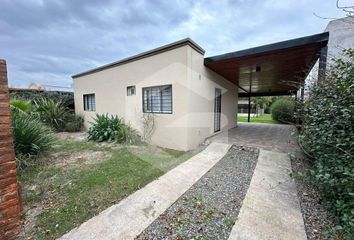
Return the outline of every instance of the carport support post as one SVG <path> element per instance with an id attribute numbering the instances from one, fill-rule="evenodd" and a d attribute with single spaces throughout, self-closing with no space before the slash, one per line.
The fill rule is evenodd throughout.
<path id="1" fill-rule="evenodd" d="M 250 122 L 250 118 L 251 104 L 251 95 L 252 79 L 252 69 L 251 67 L 250 78 L 250 83 L 248 95 L 248 122 Z"/>
<path id="2" fill-rule="evenodd" d="M 248 122 L 250 122 L 250 118 L 251 104 L 251 96 L 249 93 L 248 98 Z"/>

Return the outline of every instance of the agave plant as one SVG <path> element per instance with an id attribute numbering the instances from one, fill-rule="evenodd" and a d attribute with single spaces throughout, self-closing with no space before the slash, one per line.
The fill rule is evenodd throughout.
<path id="1" fill-rule="evenodd" d="M 65 125 L 65 117 L 67 113 L 68 115 L 68 109 L 64 107 L 61 101 L 55 101 L 51 99 L 42 97 L 38 99 L 34 100 L 35 110 L 39 117 L 42 122 L 49 126 L 53 129 L 57 131 L 60 131 L 64 129 Z"/>
<path id="2" fill-rule="evenodd" d="M 96 114 L 96 116 L 93 122 L 91 122 L 92 126 L 89 128 L 88 133 L 89 134 L 88 139 L 91 140 L 98 142 L 107 141 L 112 141 L 116 140 L 118 133 L 119 127 L 122 123 L 122 121 L 119 117 L 111 115 L 105 114 L 99 115 L 101 114 Z"/>

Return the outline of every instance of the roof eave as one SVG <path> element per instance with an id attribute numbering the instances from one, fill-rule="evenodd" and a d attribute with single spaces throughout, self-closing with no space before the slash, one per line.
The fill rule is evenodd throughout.
<path id="1" fill-rule="evenodd" d="M 188 45 L 201 54 L 204 55 L 205 51 L 203 48 L 202 48 L 190 38 L 186 38 L 179 41 L 174 42 L 157 48 L 141 53 L 124 59 L 111 63 L 83 72 L 73 75 L 72 78 L 76 78 L 91 74 L 97 72 L 110 68 L 125 64 L 131 62 L 135 61 L 161 53 L 187 45 Z"/>
<path id="2" fill-rule="evenodd" d="M 329 37 L 328 31 L 323 33 L 317 34 L 299 38 L 289 40 L 275 43 L 247 49 L 228 53 L 220 55 L 209 57 L 204 59 L 204 63 L 206 64 L 219 61 L 226 61 L 234 58 L 238 58 L 255 55 L 266 53 L 279 50 L 297 47 L 310 44 L 319 44 L 323 46 L 327 45 Z"/>

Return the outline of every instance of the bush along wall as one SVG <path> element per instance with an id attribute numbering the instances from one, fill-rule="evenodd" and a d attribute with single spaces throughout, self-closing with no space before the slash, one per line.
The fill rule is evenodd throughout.
<path id="1" fill-rule="evenodd" d="M 275 100 L 275 101 L 271 106 L 271 112 L 273 120 L 276 120 L 280 122 L 287 123 L 293 123 L 294 121 L 294 112 L 295 104 L 294 100 L 288 97 L 280 97 Z"/>
<path id="2" fill-rule="evenodd" d="M 98 142 L 109 141 L 115 141 L 122 144 L 138 144 L 142 143 L 141 137 L 139 134 L 139 132 L 128 124 L 125 123 L 124 120 L 115 115 L 101 114 L 96 114 L 96 116 L 91 124 L 91 126 L 88 131 L 88 139 L 94 141 Z"/>
<path id="3" fill-rule="evenodd" d="M 336 60 L 327 77 L 319 82 L 310 89 L 310 96 L 304 107 L 304 117 L 303 127 L 300 137 L 300 143 L 306 152 L 314 158 L 314 166 L 312 174 L 323 196 L 328 202 L 328 206 L 338 217 L 339 221 L 337 229 L 342 230 L 347 239 L 354 239 L 354 49 L 344 50 L 345 58 Z"/>

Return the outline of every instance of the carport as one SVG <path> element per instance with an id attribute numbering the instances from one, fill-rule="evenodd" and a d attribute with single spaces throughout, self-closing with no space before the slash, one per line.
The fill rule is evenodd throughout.
<path id="1" fill-rule="evenodd" d="M 303 100 L 304 84 L 305 80 L 317 61 L 319 60 L 318 77 L 320 80 L 324 75 L 326 67 L 327 47 L 329 32 L 289 40 L 267 45 L 210 57 L 204 59 L 204 64 L 208 67 L 228 80 L 236 84 L 240 88 L 239 97 L 248 97 L 248 123 L 250 120 L 250 115 L 251 97 L 260 96 L 277 96 L 294 94 L 301 88 L 301 97 Z"/>

